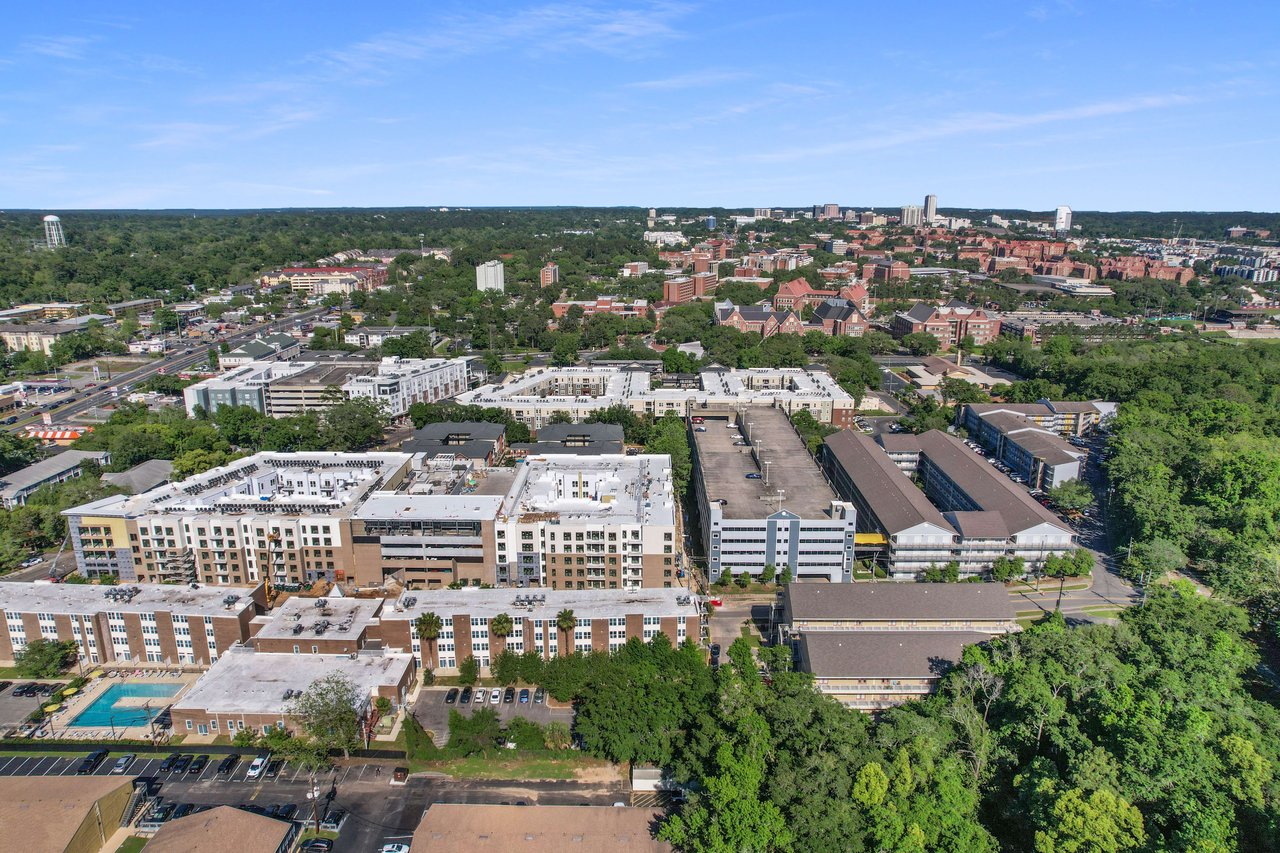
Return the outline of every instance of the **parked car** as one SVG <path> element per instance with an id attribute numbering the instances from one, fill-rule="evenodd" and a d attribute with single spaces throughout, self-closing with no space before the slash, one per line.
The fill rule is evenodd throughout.
<path id="1" fill-rule="evenodd" d="M 512 704 L 515 699 L 515 688 L 508 686 L 503 693 L 502 700 L 504 704 Z"/>
<path id="2" fill-rule="evenodd" d="M 519 704 L 528 704 L 530 700 L 530 691 L 526 688 L 519 690 L 519 696 L 518 700 Z"/>
<path id="3" fill-rule="evenodd" d="M 285 803 L 277 811 L 276 817 L 281 820 L 291 820 L 297 811 L 297 805 L 293 803 Z"/>
<path id="4" fill-rule="evenodd" d="M 264 774 L 266 778 L 276 778 L 279 774 L 285 762 L 281 759 L 273 759 L 268 765 Z"/>
<path id="5" fill-rule="evenodd" d="M 396 786 L 401 786 L 406 785 L 409 772 L 408 768 L 404 767 L 395 767 L 390 780 L 390 784 Z"/>
<path id="6" fill-rule="evenodd" d="M 158 769 L 161 772 L 170 772 L 181 757 L 179 753 L 174 753 L 167 756 L 162 762 Z"/>
<path id="7" fill-rule="evenodd" d="M 195 809 L 195 805 L 190 803 L 183 803 L 177 805 L 171 817 L 172 820 L 176 820 L 187 815 L 192 813 Z"/>
<path id="8" fill-rule="evenodd" d="M 259 779 L 265 771 L 271 757 L 265 753 L 254 758 L 249 767 L 246 773 L 246 779 Z"/>
<path id="9" fill-rule="evenodd" d="M 320 824 L 320 830 L 330 832 L 339 832 L 346 818 L 346 811 L 338 809 L 329 812 L 322 820 Z"/>
<path id="10" fill-rule="evenodd" d="M 77 768 L 77 775 L 90 775 L 104 761 L 108 754 L 108 750 L 103 749 L 99 749 L 91 752 L 85 757 Z"/>
<path id="11" fill-rule="evenodd" d="M 734 443 L 733 441 L 733 446 L 748 446 L 748 442 L 744 441 L 735 441 Z"/>
<path id="12" fill-rule="evenodd" d="M 482 687 L 475 690 L 473 701 L 473 704 L 483 704 L 487 702 L 488 698 L 487 692 Z"/>
<path id="13" fill-rule="evenodd" d="M 460 692 L 458 688 L 451 688 L 446 694 L 444 700 L 445 704 L 454 704 L 457 702 Z"/>
<path id="14" fill-rule="evenodd" d="M 696 432 L 705 432 L 707 431 L 705 427 L 699 426 L 694 428 L 695 433 Z"/>
<path id="15" fill-rule="evenodd" d="M 539 686 L 535 691 L 533 698 L 534 704 L 543 704 L 545 701 L 545 689 Z"/>
<path id="16" fill-rule="evenodd" d="M 502 696 L 502 690 L 499 688 L 494 688 L 490 693 L 489 700 L 490 704 L 499 704 Z"/>
<path id="17" fill-rule="evenodd" d="M 234 770 L 240 761 L 240 756 L 237 754 L 230 754 L 223 759 L 219 764 L 216 771 L 217 775 L 222 776 L 229 776 Z"/>
<path id="18" fill-rule="evenodd" d="M 469 686 L 465 686 L 462 690 L 458 702 L 464 705 L 469 703 L 472 698 L 473 689 Z"/>
<path id="19" fill-rule="evenodd" d="M 194 756 L 189 754 L 180 754 L 176 759 L 174 763 L 170 768 L 171 771 L 177 773 L 185 773 L 193 760 Z"/>
<path id="20" fill-rule="evenodd" d="M 0 681 L 0 692 L 2 692 L 6 689 L 12 686 L 13 682 L 9 681 Z"/>
<path id="21" fill-rule="evenodd" d="M 389 843 L 382 846 L 381 853 L 410 853 L 410 848 L 408 844 L 398 843 Z"/>
<path id="22" fill-rule="evenodd" d="M 199 775 L 210 762 L 210 756 L 206 755 L 199 755 L 193 759 L 188 770 L 189 774 Z"/>
<path id="23" fill-rule="evenodd" d="M 745 476 L 746 479 L 751 479 L 755 480 L 762 479 L 762 475 L 758 473 L 747 473 Z"/>
<path id="24" fill-rule="evenodd" d="M 308 841 L 299 849 L 301 853 L 330 853 L 333 849 L 333 840 L 325 838 L 317 838 Z"/>
<path id="25" fill-rule="evenodd" d="M 136 754 L 131 754 L 124 755 L 117 759 L 110 772 L 115 775 L 122 775 L 136 759 Z"/>

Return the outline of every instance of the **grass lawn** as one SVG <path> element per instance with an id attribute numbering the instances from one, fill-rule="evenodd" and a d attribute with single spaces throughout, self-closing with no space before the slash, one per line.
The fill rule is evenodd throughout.
<path id="1" fill-rule="evenodd" d="M 321 838 L 325 839 L 336 840 L 339 833 L 330 831 L 309 829 L 302 832 L 299 837 L 299 842 L 305 842 L 314 839 Z M 311 820 L 311 813 L 308 812 L 306 818 Z M 323 819 L 323 810 L 320 817 Z"/>
<path id="2" fill-rule="evenodd" d="M 713 584 L 708 587 L 708 595 L 714 597 L 723 595 L 728 597 L 751 594 L 758 595 L 762 594 L 775 593 L 778 588 L 776 584 L 770 584 L 766 585 L 754 582 L 743 588 L 734 582 L 725 587 Z"/>
<path id="3" fill-rule="evenodd" d="M 518 780 L 552 779 L 559 780 L 573 780 L 579 768 L 607 766 L 607 762 L 574 753 L 564 755 L 506 756 L 487 757 L 478 755 L 436 762 L 422 762 L 420 767 L 410 769 L 431 770 L 447 774 L 456 778 Z"/>
<path id="4" fill-rule="evenodd" d="M 147 842 L 147 839 L 138 836 L 134 836 L 129 838 L 117 849 L 116 853 L 137 853 L 137 851 L 141 851 Z"/>
<path id="5" fill-rule="evenodd" d="M 740 633 L 741 637 L 746 640 L 751 647 L 759 647 L 761 644 L 760 638 L 754 632 L 750 624 L 745 624 L 741 626 Z"/>
<path id="6" fill-rule="evenodd" d="M 1124 608 L 1104 605 L 1083 608 L 1083 612 L 1093 616 L 1110 617 L 1114 617 L 1123 612 Z"/>
<path id="7" fill-rule="evenodd" d="M 6 758 L 13 757 L 82 757 L 90 751 L 87 747 L 78 751 L 61 751 L 56 749 L 42 750 L 8 750 L 0 749 L 0 757 Z"/>
<path id="8" fill-rule="evenodd" d="M 0 667 L 0 679 L 11 680 L 17 680 L 27 678 L 19 673 L 16 667 L 9 666 L 11 667 Z"/>

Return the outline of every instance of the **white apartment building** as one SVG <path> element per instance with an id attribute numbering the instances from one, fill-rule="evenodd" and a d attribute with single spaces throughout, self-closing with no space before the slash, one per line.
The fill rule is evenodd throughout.
<path id="1" fill-rule="evenodd" d="M 489 291 L 504 292 L 505 287 L 504 278 L 504 266 L 502 262 L 497 260 L 490 260 L 476 267 L 476 282 L 478 291 Z"/>
<path id="2" fill-rule="evenodd" d="M 923 208 L 916 205 L 906 205 L 901 208 L 900 215 L 900 225 L 907 227 L 917 227 L 921 225 L 923 220 Z"/>
<path id="3" fill-rule="evenodd" d="M 392 416 L 403 415 L 413 403 L 432 403 L 458 395 L 467 389 L 469 376 L 469 361 L 465 359 L 404 359 L 396 357 L 382 358 L 376 373 L 352 376 L 341 388 L 349 398 L 370 398 L 383 405 Z"/>

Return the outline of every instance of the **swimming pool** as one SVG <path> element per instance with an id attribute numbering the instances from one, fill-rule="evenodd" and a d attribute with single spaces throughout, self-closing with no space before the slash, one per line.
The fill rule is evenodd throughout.
<path id="1" fill-rule="evenodd" d="M 141 698 L 146 699 L 169 699 L 179 692 L 183 685 L 176 683 L 128 683 L 112 685 L 67 725 L 71 727 L 102 728 L 114 727 L 118 728 L 146 725 L 168 705 L 167 701 L 151 702 L 148 708 L 131 702 L 120 705 L 121 700 Z"/>

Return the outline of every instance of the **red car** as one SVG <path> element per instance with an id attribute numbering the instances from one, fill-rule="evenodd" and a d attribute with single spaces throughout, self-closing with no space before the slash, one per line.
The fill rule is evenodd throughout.
<path id="1" fill-rule="evenodd" d="M 712 606 L 717 607 L 722 606 L 723 603 L 721 598 L 717 597 L 712 598 L 708 599 L 708 603 Z"/>

